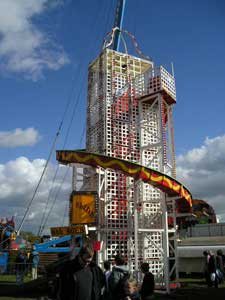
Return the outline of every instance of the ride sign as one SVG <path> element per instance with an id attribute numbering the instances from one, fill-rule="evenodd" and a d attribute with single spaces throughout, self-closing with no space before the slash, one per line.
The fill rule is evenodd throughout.
<path id="1" fill-rule="evenodd" d="M 63 236 L 70 235 L 81 234 L 85 233 L 85 229 L 83 225 L 79 225 L 81 226 L 68 227 L 70 226 L 66 227 L 52 227 L 51 230 L 51 235 L 54 236 Z"/>
<path id="2" fill-rule="evenodd" d="M 96 220 L 96 206 L 95 208 L 97 193 L 95 192 L 87 192 L 73 191 L 70 198 L 70 224 L 76 225 L 85 224 L 95 224 Z"/>

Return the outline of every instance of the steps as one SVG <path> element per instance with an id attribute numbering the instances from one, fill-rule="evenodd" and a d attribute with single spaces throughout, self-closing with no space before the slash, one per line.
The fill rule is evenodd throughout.
<path id="1" fill-rule="evenodd" d="M 40 273 L 45 272 L 46 268 L 49 264 L 51 264 L 55 262 L 59 259 L 58 253 L 40 253 L 39 255 L 40 259 L 39 266 L 39 271 Z"/>

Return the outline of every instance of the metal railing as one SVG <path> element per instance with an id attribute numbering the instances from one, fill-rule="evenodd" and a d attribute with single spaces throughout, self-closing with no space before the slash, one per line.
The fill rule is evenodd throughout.
<path id="1" fill-rule="evenodd" d="M 155 93 L 164 90 L 175 102 L 176 100 L 176 96 L 175 79 L 172 74 L 169 73 L 166 69 L 161 66 L 160 67 L 156 67 L 152 69 L 149 69 L 146 73 L 139 75 L 135 78 L 135 85 L 136 97 L 140 97 Z"/>
<path id="2" fill-rule="evenodd" d="M 22 263 L 18 263 L 12 262 L 13 263 L 8 263 L 7 266 L 0 265 L 0 282 L 9 282 L 13 283 L 22 284 L 29 281 L 34 280 L 41 276 L 43 276 L 43 270 L 39 270 L 41 269 L 39 267 L 36 271 L 32 266 L 32 263 L 25 263 L 27 264 Z"/>

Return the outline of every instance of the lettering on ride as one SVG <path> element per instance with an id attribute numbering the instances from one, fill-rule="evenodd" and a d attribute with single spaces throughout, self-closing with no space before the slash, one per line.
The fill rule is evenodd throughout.
<path id="1" fill-rule="evenodd" d="M 81 201 L 77 201 L 76 204 L 76 208 L 77 208 L 84 211 L 90 218 L 94 218 L 95 216 L 95 212 L 94 210 L 90 210 L 92 209 L 86 204 L 82 204 L 82 203 Z"/>
<path id="2" fill-rule="evenodd" d="M 85 229 L 84 226 L 76 226 L 74 227 L 57 227 L 51 228 L 51 235 L 54 236 L 62 236 L 69 235 L 80 234 L 85 233 Z"/>
<path id="3" fill-rule="evenodd" d="M 70 224 L 76 225 L 87 224 L 91 224 L 95 223 L 95 219 L 96 209 L 95 205 L 96 201 L 96 194 L 92 192 L 82 192 L 80 193 L 73 193 L 71 196 L 70 200 L 71 206 L 70 205 L 71 211 L 70 218 Z"/>

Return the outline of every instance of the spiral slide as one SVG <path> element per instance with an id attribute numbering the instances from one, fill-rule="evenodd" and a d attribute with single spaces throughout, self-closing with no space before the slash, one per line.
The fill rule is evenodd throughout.
<path id="1" fill-rule="evenodd" d="M 166 193 L 168 196 L 175 197 L 179 197 L 180 200 L 184 200 L 189 207 L 192 208 L 192 196 L 186 187 L 185 187 L 175 179 L 167 175 L 153 169 L 128 161 L 121 159 L 116 158 L 102 155 L 95 153 L 87 152 L 84 150 L 57 150 L 56 153 L 56 158 L 61 164 L 79 163 L 95 167 L 99 166 L 105 169 L 108 168 L 121 172 L 137 180 L 141 179 L 142 181 L 151 185 Z"/>

